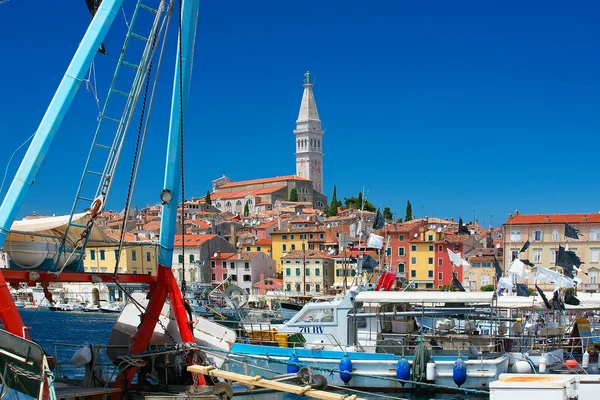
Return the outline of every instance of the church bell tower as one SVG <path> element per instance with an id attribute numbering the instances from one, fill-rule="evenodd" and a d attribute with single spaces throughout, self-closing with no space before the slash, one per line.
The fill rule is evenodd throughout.
<path id="1" fill-rule="evenodd" d="M 323 193 L 323 168 L 322 137 L 324 133 L 322 129 L 313 92 L 313 85 L 310 81 L 310 72 L 306 72 L 304 76 L 304 90 L 294 133 L 296 138 L 296 175 L 311 180 L 316 191 Z"/>

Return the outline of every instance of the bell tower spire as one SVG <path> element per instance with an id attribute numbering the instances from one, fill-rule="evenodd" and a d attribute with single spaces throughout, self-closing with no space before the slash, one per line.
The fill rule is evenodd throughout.
<path id="1" fill-rule="evenodd" d="M 323 193 L 322 137 L 324 133 L 322 129 L 313 92 L 313 85 L 310 81 L 311 75 L 308 70 L 304 75 L 304 90 L 294 133 L 296 137 L 296 175 L 311 180 L 316 191 Z"/>

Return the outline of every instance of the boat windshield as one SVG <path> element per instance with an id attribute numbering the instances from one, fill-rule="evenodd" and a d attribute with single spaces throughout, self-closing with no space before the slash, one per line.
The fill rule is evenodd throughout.
<path id="1" fill-rule="evenodd" d="M 298 321 L 309 322 L 334 322 L 334 317 L 333 308 L 325 308 L 323 309 L 314 309 L 308 310 L 299 317 Z"/>

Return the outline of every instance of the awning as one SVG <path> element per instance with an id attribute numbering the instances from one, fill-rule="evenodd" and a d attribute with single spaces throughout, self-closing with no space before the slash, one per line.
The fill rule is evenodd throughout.
<path id="1" fill-rule="evenodd" d="M 466 303 L 473 304 L 480 304 L 491 305 L 492 301 L 497 294 L 494 292 L 426 292 L 413 291 L 397 292 L 375 291 L 364 291 L 357 294 L 356 300 L 366 303 L 403 303 L 426 304 Z"/>

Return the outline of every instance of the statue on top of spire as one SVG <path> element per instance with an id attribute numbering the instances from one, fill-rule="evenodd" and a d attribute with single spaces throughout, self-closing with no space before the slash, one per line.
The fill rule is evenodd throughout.
<path id="1" fill-rule="evenodd" d="M 309 84 L 310 83 L 310 79 L 311 75 L 309 71 L 307 71 L 304 75 L 304 82 L 305 84 Z"/>

